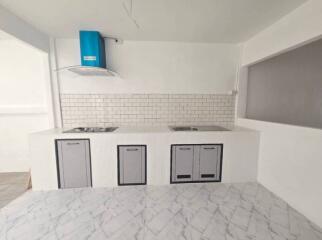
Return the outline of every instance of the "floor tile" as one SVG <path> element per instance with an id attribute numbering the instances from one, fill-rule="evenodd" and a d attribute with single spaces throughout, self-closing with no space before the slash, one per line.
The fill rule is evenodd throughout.
<path id="1" fill-rule="evenodd" d="M 164 186 L 131 186 L 114 188 L 80 189 L 70 189 L 55 191 L 45 191 L 37 192 L 29 191 L 0 210 L 0 239 L 12 240 L 17 239 L 73 239 L 78 240 L 82 239 L 149 240 L 195 240 L 199 239 L 208 240 L 322 240 L 322 230 L 315 225 L 272 193 L 259 184 L 255 183 L 224 184 L 220 183 L 207 183 L 203 184 L 183 184 Z"/>

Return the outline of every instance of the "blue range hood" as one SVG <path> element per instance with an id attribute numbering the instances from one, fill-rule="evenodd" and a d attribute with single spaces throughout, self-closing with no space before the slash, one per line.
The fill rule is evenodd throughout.
<path id="1" fill-rule="evenodd" d="M 105 43 L 104 39 L 98 31 L 79 31 L 80 42 L 81 66 L 73 67 L 69 68 L 69 70 L 75 73 L 82 75 L 86 75 L 93 76 L 97 75 L 104 76 L 114 76 L 114 73 L 106 69 Z"/>
<path id="2" fill-rule="evenodd" d="M 98 31 L 80 31 L 79 35 L 80 37 L 80 41 L 81 61 L 81 65 L 84 66 L 90 66 L 95 67 L 106 68 L 105 50 L 105 46 L 104 39 L 103 39 Z"/>

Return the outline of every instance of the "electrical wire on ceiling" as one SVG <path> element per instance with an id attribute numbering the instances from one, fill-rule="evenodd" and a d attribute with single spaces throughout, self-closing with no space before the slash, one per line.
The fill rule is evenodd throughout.
<path id="1" fill-rule="evenodd" d="M 137 21 L 133 16 L 133 0 L 128 0 L 127 2 L 129 2 L 128 6 L 129 5 L 128 7 L 126 3 L 126 1 L 124 1 L 123 1 L 122 5 L 125 11 L 130 19 L 135 25 L 139 30 L 140 28 L 140 26 Z"/>

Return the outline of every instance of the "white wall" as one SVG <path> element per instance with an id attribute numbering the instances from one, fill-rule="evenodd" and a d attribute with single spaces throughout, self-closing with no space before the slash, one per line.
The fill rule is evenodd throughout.
<path id="1" fill-rule="evenodd" d="M 47 114 L 38 114 L 34 113 L 30 114 L 20 114 L 0 114 L 0 172 L 25 172 L 29 171 L 30 167 L 29 148 L 29 134 L 33 132 L 49 128 L 48 122 L 48 118 Z"/>
<path id="2" fill-rule="evenodd" d="M 321 185 L 322 181 L 322 130 L 288 125 L 239 118 L 237 122 L 238 125 L 253 129 L 260 131 L 260 144 L 258 168 L 258 181 L 270 190 L 282 198 L 299 211 L 322 228 L 322 189 Z"/>
<path id="3" fill-rule="evenodd" d="M 238 92 L 236 100 L 237 102 L 236 112 L 236 116 L 239 117 L 244 118 L 246 113 L 247 99 L 248 78 L 248 67 L 240 67 L 239 73 L 238 76 L 238 80 L 237 84 Z"/>
<path id="4" fill-rule="evenodd" d="M 13 106 L 21 105 L 45 107 L 46 103 L 45 99 L 47 94 L 44 90 L 46 87 L 46 83 L 43 79 L 45 75 L 45 70 L 43 67 L 45 64 L 42 53 L 15 39 L 7 39 L 5 40 L 0 40 L 0 52 L 2 57 L 0 59 L 1 73 L 0 90 L 1 91 L 0 98 L 1 107 L 8 105 Z"/>
<path id="5" fill-rule="evenodd" d="M 49 92 L 48 85 L 48 55 L 26 44 L 14 39 L 7 39 L 5 40 L 0 40 L 0 64 L 1 68 L 0 75 L 0 172 L 24 171 L 28 171 L 30 166 L 29 159 L 29 147 L 28 134 L 32 132 L 42 130 L 50 127 L 52 123 L 48 113 L 50 108 L 48 105 L 49 101 L 48 96 Z"/>
<path id="6" fill-rule="evenodd" d="M 242 65 L 249 65 L 282 52 L 286 51 L 321 37 L 322 33 L 322 0 L 310 0 L 271 26 L 247 41 L 244 45 L 242 60 Z"/>
<path id="7" fill-rule="evenodd" d="M 2 30 L 15 37 L 33 46 L 46 52 L 49 52 L 49 37 L 21 19 L 16 16 L 8 10 L 0 5 L 0 30 Z"/>
<path id="8" fill-rule="evenodd" d="M 62 71 L 59 73 L 61 88 L 63 93 L 227 93 L 234 89 L 235 82 L 240 49 L 237 45 L 223 44 L 209 44 L 195 43 L 124 41 L 123 44 L 117 44 L 112 41 L 107 41 L 107 54 L 108 64 L 112 69 L 120 74 L 120 78 L 85 77 L 81 77 L 67 71 Z M 80 64 L 79 39 L 56 39 L 57 60 L 59 68 Z"/>
<path id="9" fill-rule="evenodd" d="M 321 189 L 322 176 L 321 172 L 322 166 L 322 130 L 254 120 L 239 118 L 236 123 L 241 126 L 261 131 L 260 144 L 258 174 L 258 181 L 270 190 L 285 200 L 291 205 L 305 215 L 311 220 L 322 227 L 322 187 Z M 310 0 L 271 26 L 255 36 L 243 44 L 241 66 L 244 67 L 290 50 L 320 38 L 322 35 L 322 0 Z M 239 80 L 239 88 L 240 92 L 238 107 L 239 116 L 244 116 L 245 108 L 245 99 L 247 88 L 247 77 L 241 76 Z"/>

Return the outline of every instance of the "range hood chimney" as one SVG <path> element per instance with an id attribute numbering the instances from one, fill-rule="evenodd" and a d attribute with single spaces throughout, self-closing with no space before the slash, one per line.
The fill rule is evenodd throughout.
<path id="1" fill-rule="evenodd" d="M 105 43 L 104 39 L 98 31 L 79 31 L 80 42 L 81 66 L 76 66 L 68 68 L 68 70 L 81 75 L 88 76 L 115 76 L 115 73 L 106 69 Z"/>

